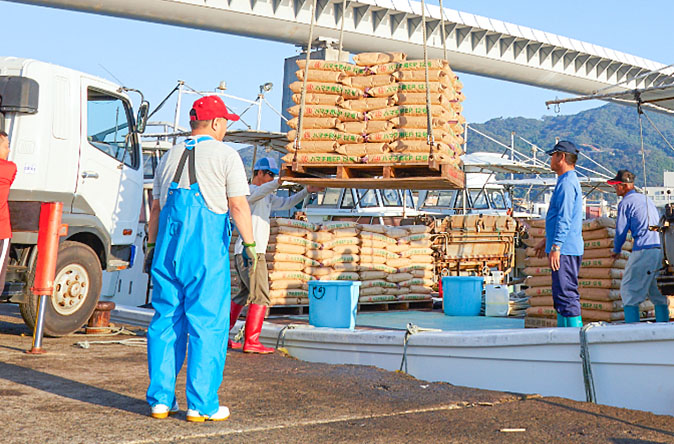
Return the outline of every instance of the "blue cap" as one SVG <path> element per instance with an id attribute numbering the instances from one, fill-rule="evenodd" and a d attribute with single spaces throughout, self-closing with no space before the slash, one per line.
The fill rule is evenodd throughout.
<path id="1" fill-rule="evenodd" d="M 546 154 L 551 155 L 556 152 L 564 152 L 573 154 L 577 154 L 580 152 L 573 142 L 567 141 L 560 141 L 550 150 L 546 151 Z"/>
<path id="2" fill-rule="evenodd" d="M 279 173 L 279 168 L 277 163 L 275 159 L 266 157 L 264 157 L 257 160 L 254 166 L 254 171 L 265 170 L 270 171 L 276 175 L 280 174 Z"/>

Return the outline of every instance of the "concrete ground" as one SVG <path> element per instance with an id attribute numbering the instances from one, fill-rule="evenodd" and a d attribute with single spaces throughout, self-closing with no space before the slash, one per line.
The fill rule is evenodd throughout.
<path id="1" fill-rule="evenodd" d="M 58 339 L 46 338 L 44 344 L 47 354 L 34 357 L 23 352 L 31 346 L 31 333 L 23 324 L 14 305 L 0 304 L 0 422 L 3 426 L 1 443 L 139 443 L 409 443 L 589 443 L 638 444 L 674 442 L 674 418 L 637 411 L 577 402 L 559 398 L 546 398 L 465 388 L 443 383 L 429 383 L 401 374 L 368 367 L 306 363 L 279 354 L 263 356 L 229 352 L 219 399 L 232 410 L 232 417 L 226 422 L 197 424 L 185 422 L 184 371 L 180 376 L 177 391 L 182 412 L 165 420 L 151 419 L 143 396 L 148 382 L 144 345 L 95 344 L 90 341 L 126 340 L 132 336 L 92 337 L 80 334 Z M 75 344 L 89 340 L 89 349 Z"/>

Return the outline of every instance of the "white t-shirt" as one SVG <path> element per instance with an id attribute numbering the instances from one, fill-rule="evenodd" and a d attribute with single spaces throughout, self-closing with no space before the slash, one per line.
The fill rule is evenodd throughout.
<path id="1" fill-rule="evenodd" d="M 225 143 L 210 139 L 198 143 L 195 147 L 195 167 L 196 179 L 206 204 L 211 211 L 222 215 L 228 211 L 228 197 L 247 196 L 249 191 L 246 175 L 242 160 L 238 152 Z M 165 205 L 169 187 L 173 179 L 185 146 L 184 142 L 174 146 L 164 155 L 159 164 L 154 178 L 153 199 L 160 199 L 161 208 Z M 189 174 L 187 161 L 179 182 L 179 188 L 189 188 Z"/>
<path id="2" fill-rule="evenodd" d="M 254 240 L 256 244 L 255 249 L 257 253 L 265 253 L 267 248 L 270 234 L 270 214 L 272 211 L 289 209 L 293 207 L 303 200 L 309 194 L 305 189 L 292 196 L 286 198 L 274 195 L 279 186 L 279 182 L 276 179 L 259 186 L 250 185 L 251 194 L 247 198 L 251 211 Z M 235 254 L 241 254 L 243 250 L 242 238 L 239 236 L 235 246 Z"/>

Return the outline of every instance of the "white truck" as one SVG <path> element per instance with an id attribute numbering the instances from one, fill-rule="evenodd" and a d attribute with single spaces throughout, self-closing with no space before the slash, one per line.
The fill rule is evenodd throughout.
<path id="1" fill-rule="evenodd" d="M 19 304 L 21 315 L 28 326 L 32 328 L 36 319 L 37 299 L 31 291 L 37 252 L 37 222 L 39 215 L 39 201 L 59 201 L 63 203 L 63 223 L 68 225 L 67 235 L 61 238 L 53 294 L 46 308 L 44 331 L 48 335 L 59 336 L 71 333 L 86 323 L 96 306 L 101 291 L 102 271 L 123 270 L 133 263 L 143 187 L 143 169 L 139 135 L 144 130 L 149 104 L 142 99 L 135 117 L 127 89 L 103 79 L 48 63 L 12 57 L 0 57 L 0 129 L 8 133 L 10 140 L 10 160 L 16 163 L 18 171 L 9 196 L 13 234 L 10 261 L 5 287 L 0 300 Z"/>

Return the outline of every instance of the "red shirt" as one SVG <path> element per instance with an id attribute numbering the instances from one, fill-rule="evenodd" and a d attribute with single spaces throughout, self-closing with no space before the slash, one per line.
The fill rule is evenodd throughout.
<path id="1" fill-rule="evenodd" d="M 10 188 L 15 178 L 17 170 L 16 164 L 10 161 L 0 159 L 0 239 L 7 239 L 12 237 L 12 233 L 8 203 L 8 197 Z"/>

